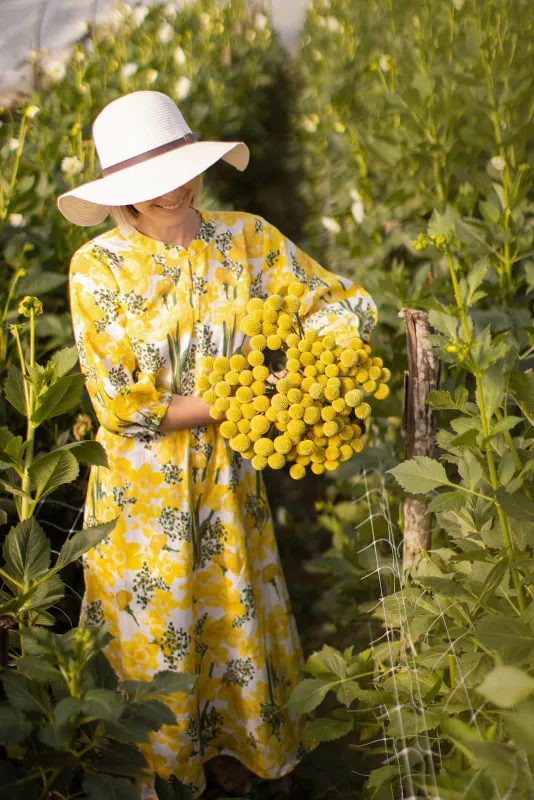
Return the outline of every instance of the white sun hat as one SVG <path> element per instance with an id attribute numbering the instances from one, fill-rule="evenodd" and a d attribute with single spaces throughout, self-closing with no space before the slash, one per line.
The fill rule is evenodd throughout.
<path id="1" fill-rule="evenodd" d="M 59 210 L 69 221 L 84 227 L 101 223 L 107 216 L 111 207 L 135 204 L 159 197 L 188 182 L 222 158 L 242 172 L 249 162 L 249 149 L 244 142 L 198 141 L 173 100 L 165 94 L 155 91 L 138 91 L 120 97 L 108 104 L 95 119 L 93 126 L 93 138 L 104 177 L 81 185 L 59 196 L 57 202 Z"/>

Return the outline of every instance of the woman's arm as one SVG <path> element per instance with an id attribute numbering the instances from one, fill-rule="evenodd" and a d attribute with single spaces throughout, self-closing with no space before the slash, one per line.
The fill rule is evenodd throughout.
<path id="1" fill-rule="evenodd" d="M 204 426 L 210 424 L 216 424 L 216 422 L 210 415 L 209 410 L 209 406 L 200 398 L 192 396 L 184 396 L 173 394 L 165 415 L 162 420 L 157 429 L 159 432 L 169 432 L 193 428 L 199 426 Z"/>

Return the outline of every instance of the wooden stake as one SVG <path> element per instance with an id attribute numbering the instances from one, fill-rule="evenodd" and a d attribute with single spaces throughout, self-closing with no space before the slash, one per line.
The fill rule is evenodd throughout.
<path id="1" fill-rule="evenodd" d="M 434 457 L 435 415 L 426 401 L 428 393 L 436 389 L 436 363 L 428 336 L 431 331 L 427 312 L 402 308 L 398 315 L 405 320 L 407 340 L 408 371 L 405 375 L 403 421 L 403 434 L 405 438 L 405 459 L 409 460 L 416 456 Z M 404 522 L 403 571 L 410 567 L 422 548 L 429 549 L 431 542 L 431 515 L 426 514 L 426 503 L 409 497 L 404 502 Z"/>

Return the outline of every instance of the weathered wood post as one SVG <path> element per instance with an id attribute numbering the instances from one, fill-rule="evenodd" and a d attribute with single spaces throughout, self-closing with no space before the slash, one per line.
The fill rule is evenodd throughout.
<path id="1" fill-rule="evenodd" d="M 436 389 L 436 365 L 428 335 L 431 332 L 427 312 L 402 308 L 398 315 L 405 320 L 407 340 L 408 370 L 405 374 L 403 421 L 402 429 L 405 440 L 405 459 L 409 460 L 416 456 L 434 457 L 435 415 L 426 401 L 427 394 Z M 409 497 L 404 502 L 403 572 L 411 565 L 422 548 L 429 549 L 431 542 L 431 515 L 426 514 L 426 503 Z"/>

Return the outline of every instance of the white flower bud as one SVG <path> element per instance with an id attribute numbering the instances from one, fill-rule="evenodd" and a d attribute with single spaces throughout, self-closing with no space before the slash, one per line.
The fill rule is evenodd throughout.
<path id="1" fill-rule="evenodd" d="M 132 12 L 132 17 L 136 25 L 137 26 L 141 25 L 147 15 L 149 10 L 147 6 L 139 5 L 134 8 Z"/>
<path id="2" fill-rule="evenodd" d="M 19 146 L 19 140 L 15 138 L 10 138 L 8 141 L 8 149 L 13 152 L 17 150 Z"/>
<path id="3" fill-rule="evenodd" d="M 160 43 L 165 44 L 171 41 L 173 37 L 174 33 L 173 27 L 168 23 L 164 23 L 159 29 L 157 33 L 157 38 Z"/>
<path id="4" fill-rule="evenodd" d="M 176 81 L 175 88 L 175 94 L 178 100 L 183 100 L 189 95 L 191 87 L 191 81 L 187 77 L 183 76 Z"/>
<path id="5" fill-rule="evenodd" d="M 25 116 L 30 119 L 31 119 L 35 118 L 40 111 L 39 107 L 35 105 L 30 105 L 26 108 L 25 112 Z"/>
<path id="6" fill-rule="evenodd" d="M 506 164 L 505 159 L 500 156 L 494 156 L 490 161 L 491 166 L 497 171 L 500 172 L 504 171 Z"/>
<path id="7" fill-rule="evenodd" d="M 254 23 L 255 27 L 259 30 L 264 30 L 267 26 L 269 21 L 267 16 L 262 13 L 257 13 L 254 19 Z"/>
<path id="8" fill-rule="evenodd" d="M 21 213 L 13 213 L 8 216 L 8 222 L 10 226 L 18 228 L 23 227 L 26 223 L 26 221 Z"/>
<path id="9" fill-rule="evenodd" d="M 153 84 L 156 80 L 159 74 L 157 70 L 153 69 L 149 69 L 146 74 L 147 85 L 148 84 L 149 85 Z"/>
<path id="10" fill-rule="evenodd" d="M 175 62 L 177 66 L 183 66 L 187 63 L 187 58 L 182 48 L 179 45 L 174 51 L 173 56 Z"/>
<path id="11" fill-rule="evenodd" d="M 341 32 L 342 27 L 339 21 L 336 17 L 332 16 L 328 16 L 326 19 L 326 26 L 329 31 L 333 33 Z"/>
<path id="12" fill-rule="evenodd" d="M 61 171 L 65 174 L 73 176 L 78 174 L 83 170 L 83 165 L 81 161 L 76 157 L 64 157 L 61 162 Z"/>
<path id="13" fill-rule="evenodd" d="M 127 80 L 136 73 L 138 68 L 137 64 L 133 63 L 134 62 L 130 62 L 123 65 L 120 71 L 121 77 L 125 80 Z"/>
<path id="14" fill-rule="evenodd" d="M 335 219 L 331 217 L 323 216 L 321 218 L 321 222 L 324 228 L 331 233 L 336 234 L 340 232 L 341 228 L 339 224 Z"/>

